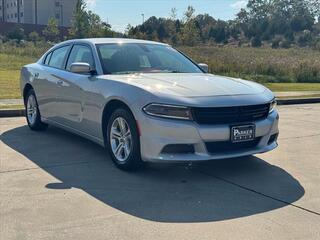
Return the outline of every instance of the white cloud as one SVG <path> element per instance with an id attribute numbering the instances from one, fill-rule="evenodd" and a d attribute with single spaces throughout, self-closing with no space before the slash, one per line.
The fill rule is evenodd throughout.
<path id="1" fill-rule="evenodd" d="M 248 2 L 248 0 L 240 0 L 236 1 L 237 2 L 231 4 L 230 6 L 235 9 L 240 10 L 241 8 L 245 8 Z"/>
<path id="2" fill-rule="evenodd" d="M 97 1 L 98 0 L 86 0 L 87 5 L 90 7 L 95 6 Z"/>

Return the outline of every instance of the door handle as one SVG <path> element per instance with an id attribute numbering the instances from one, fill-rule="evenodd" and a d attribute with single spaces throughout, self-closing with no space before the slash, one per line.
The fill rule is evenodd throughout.
<path id="1" fill-rule="evenodd" d="M 36 79 L 39 77 L 39 73 L 35 73 L 34 76 L 35 80 Z"/>
<path id="2" fill-rule="evenodd" d="M 62 80 L 58 80 L 57 83 L 59 85 L 63 85 L 63 81 Z"/>

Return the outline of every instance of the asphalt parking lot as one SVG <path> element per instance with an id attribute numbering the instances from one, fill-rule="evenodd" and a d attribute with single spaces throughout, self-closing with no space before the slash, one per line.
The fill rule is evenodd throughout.
<path id="1" fill-rule="evenodd" d="M 0 118 L 1 139 L 0 144 L 0 239 L 86 239 L 140 239 L 247 239 L 320 239 L 320 104 L 301 105 L 280 106 L 280 146 L 273 152 L 248 158 L 232 159 L 207 162 L 190 166 L 186 164 L 172 165 L 150 165 L 145 171 L 134 173 L 123 172 L 114 167 L 104 149 L 86 140 L 50 126 L 47 132 L 36 133 L 29 130 L 23 118 Z"/>

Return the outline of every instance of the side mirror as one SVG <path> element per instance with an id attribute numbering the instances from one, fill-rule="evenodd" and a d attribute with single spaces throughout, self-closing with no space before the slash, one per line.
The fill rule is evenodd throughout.
<path id="1" fill-rule="evenodd" d="M 203 63 L 199 63 L 198 66 L 206 73 L 208 73 L 209 72 L 209 68 L 207 64 Z"/>
<path id="2" fill-rule="evenodd" d="M 92 69 L 88 63 L 76 62 L 77 63 L 72 63 L 70 69 L 71 72 L 81 74 L 92 74 L 96 71 L 93 69 Z"/>

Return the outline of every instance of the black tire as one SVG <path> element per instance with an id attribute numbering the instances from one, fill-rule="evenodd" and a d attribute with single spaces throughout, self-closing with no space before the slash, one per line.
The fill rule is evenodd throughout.
<path id="1" fill-rule="evenodd" d="M 140 146 L 140 142 L 138 130 L 135 119 L 130 111 L 124 108 L 119 108 L 114 111 L 111 116 L 109 120 L 107 125 L 106 140 L 106 146 L 115 165 L 122 170 L 128 171 L 132 171 L 140 169 L 144 166 L 143 162 L 141 159 Z M 131 150 L 126 160 L 119 161 L 115 155 L 112 149 L 110 135 L 112 126 L 115 120 L 119 118 L 119 117 L 123 118 L 127 124 L 130 129 L 131 135 L 132 140 L 130 146 L 131 146 Z"/>
<path id="2" fill-rule="evenodd" d="M 37 99 L 35 93 L 33 89 L 30 89 L 26 95 L 25 98 L 25 115 L 29 128 L 34 131 L 42 131 L 47 129 L 48 125 L 42 122 L 41 119 L 40 111 L 39 111 Z M 34 97 L 36 112 L 35 116 L 34 121 L 30 121 L 29 117 L 28 116 L 28 101 L 31 96 Z"/>

